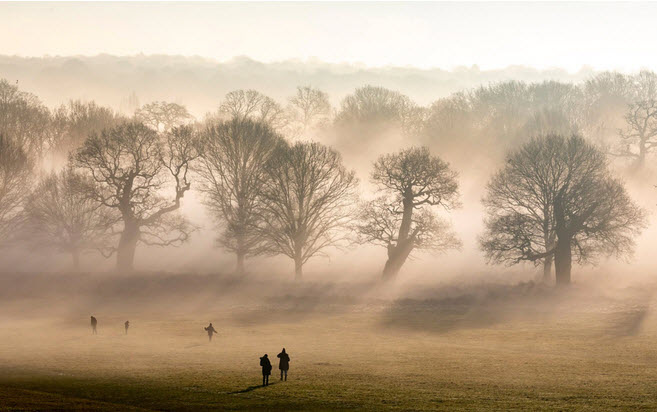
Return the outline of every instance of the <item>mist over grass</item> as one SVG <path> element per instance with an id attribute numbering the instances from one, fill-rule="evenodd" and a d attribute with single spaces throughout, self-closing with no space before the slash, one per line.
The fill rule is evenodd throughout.
<path id="1" fill-rule="evenodd" d="M 193 180 L 180 210 L 195 228 L 188 242 L 178 247 L 137 247 L 134 273 L 116 271 L 114 262 L 91 252 L 82 256 L 81 271 L 73 272 L 69 255 L 16 243 L 0 249 L 0 408 L 110 410 L 134 408 L 177 410 L 215 409 L 326 410 L 503 410 L 656 408 L 653 388 L 657 373 L 654 259 L 655 224 L 638 236 L 635 256 L 602 258 L 593 266 L 575 266 L 572 286 L 562 289 L 541 281 L 541 268 L 529 262 L 512 266 L 488 265 L 478 245 L 485 213 L 480 201 L 490 176 L 504 164 L 504 154 L 529 138 L 530 110 L 562 105 L 560 98 L 575 96 L 595 113 L 586 119 L 587 137 L 605 151 L 618 137 L 626 104 L 621 92 L 610 97 L 601 92 L 615 91 L 615 73 L 596 78 L 588 68 L 576 73 L 518 67 L 486 72 L 474 67 L 448 71 L 394 67 L 376 68 L 293 61 L 264 64 L 242 57 L 225 62 L 170 56 L 117 56 L 33 58 L 0 57 L 0 76 L 36 95 L 51 109 L 69 99 L 94 100 L 128 116 L 145 103 L 161 99 L 186 105 L 198 119 L 217 109 L 228 91 L 253 88 L 284 103 L 299 85 L 309 84 L 327 92 L 335 111 L 342 109 L 342 98 L 367 84 L 380 85 L 405 104 L 403 93 L 426 110 L 421 133 L 409 135 L 400 124 L 383 119 L 338 123 L 335 112 L 309 139 L 334 147 L 361 181 L 359 193 L 364 200 L 377 193 L 369 178 L 376 157 L 413 146 L 425 145 L 457 172 L 462 207 L 444 213 L 463 243 L 461 251 L 414 254 L 394 281 L 381 283 L 381 271 L 387 256 L 386 247 L 346 242 L 307 262 L 302 281 L 294 281 L 292 259 L 280 256 L 257 256 L 246 260 L 246 276 L 235 275 L 235 256 L 216 246 L 218 231 Z M 614 159 L 611 169 L 654 223 L 655 173 L 651 163 L 641 172 L 631 171 L 626 160 Z M 278 383 L 274 365 L 273 386 L 261 389 L 258 358 L 267 352 L 272 359 L 284 346 L 293 358 L 289 382 Z M 211 321 L 219 333 L 210 344 L 203 328 Z M 98 335 L 91 335 L 90 316 L 98 318 Z M 42 169 L 63 167 L 66 155 Z M 584 89 L 598 99 L 592 104 L 580 94 Z M 122 328 L 126 319 L 132 324 L 127 336 Z"/>
<path id="2" fill-rule="evenodd" d="M 654 314 L 654 283 L 642 283 L 616 288 L 613 284 L 580 282 L 569 290 L 557 290 L 530 281 L 513 285 L 502 283 L 407 285 L 394 292 L 377 282 L 297 282 L 254 275 L 246 279 L 217 274 L 207 275 L 137 273 L 129 277 L 94 273 L 49 275 L 4 273 L 0 291 L 0 404 L 8 408 L 110 410 L 134 408 L 178 410 L 200 409 L 341 410 L 375 410 L 572 409 L 654 408 L 651 383 L 657 374 L 653 345 L 657 324 Z M 267 352 L 272 358 L 284 346 L 292 358 L 288 382 L 279 382 L 275 363 L 271 387 L 261 388 L 258 358 Z M 209 343 L 203 327 L 212 321 L 219 334 Z M 98 335 L 91 335 L 89 315 L 98 317 Z M 123 332 L 123 321 L 132 322 L 128 335 Z"/>

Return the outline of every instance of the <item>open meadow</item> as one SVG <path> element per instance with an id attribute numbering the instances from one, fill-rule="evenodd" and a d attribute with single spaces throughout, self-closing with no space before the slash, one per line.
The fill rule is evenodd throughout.
<path id="1" fill-rule="evenodd" d="M 0 1 L 0 411 L 609 411 L 657 411 L 657 56 L 657 2 L 279 1 Z"/>
<path id="2" fill-rule="evenodd" d="M 639 285 L 611 291 L 580 283 L 565 292 L 531 283 L 508 285 L 437 286 L 410 291 L 407 297 L 392 297 L 378 284 L 282 284 L 261 279 L 239 280 L 209 276 L 142 276 L 113 279 L 99 275 L 51 275 L 51 291 L 32 293 L 32 285 L 46 281 L 47 276 L 5 275 L 0 310 L 0 410 L 201 410 L 205 409 L 248 410 L 603 410 L 607 409 L 650 410 L 657 408 L 656 386 L 657 378 L 657 320 L 652 313 L 654 285 Z M 269 387 L 262 388 L 259 357 L 266 353 L 274 360 L 284 346 L 292 358 L 288 382 L 280 382 L 276 362 Z M 203 328 L 211 320 L 219 333 L 210 344 Z M 89 313 L 98 317 L 98 335 L 91 335 Z M 132 325 L 125 336 L 122 323 L 128 318 Z M 130 294 L 127 285 L 135 286 Z"/>

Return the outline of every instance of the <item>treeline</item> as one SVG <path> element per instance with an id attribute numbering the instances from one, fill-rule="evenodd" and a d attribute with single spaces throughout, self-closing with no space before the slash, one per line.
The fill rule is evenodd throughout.
<path id="1" fill-rule="evenodd" d="M 285 100 L 297 85 L 314 85 L 330 93 L 334 105 L 342 97 L 364 84 L 374 84 L 394 90 L 401 90 L 423 104 L 460 90 L 469 89 L 478 85 L 514 79 L 529 82 L 540 82 L 546 78 L 566 82 L 580 82 L 595 74 L 591 68 L 582 68 L 578 73 L 569 73 L 562 69 L 537 70 L 529 67 L 517 66 L 494 70 L 482 70 L 475 66 L 457 68 L 453 70 L 423 69 L 408 67 L 364 67 L 360 65 L 328 63 L 313 59 L 302 61 L 261 62 L 242 56 L 222 62 L 206 58 L 163 55 L 114 56 L 110 55 L 84 56 L 47 56 L 36 58 L 0 55 L 0 77 L 8 79 L 12 83 L 19 81 L 20 87 L 35 92 L 50 108 L 64 101 L 93 98 L 98 103 L 119 109 L 122 113 L 131 114 L 137 106 L 153 101 L 166 101 L 183 102 L 194 116 L 199 117 L 212 108 L 230 91 L 240 89 L 256 89 L 279 101 Z"/>
<path id="2" fill-rule="evenodd" d="M 312 87 L 301 87 L 283 104 L 252 89 L 229 92 L 216 110 L 197 121 L 180 103 L 154 102 L 138 107 L 130 117 L 90 102 L 73 101 L 50 111 L 36 97 L 3 80 L 0 84 L 0 230 L 5 243 L 55 249 L 70 254 L 77 267 L 81 253 L 92 251 L 116 258 L 118 271 L 132 271 L 137 244 L 165 246 L 184 244 L 196 229 L 178 210 L 187 192 L 198 189 L 217 226 L 217 244 L 236 255 L 238 273 L 245 273 L 245 260 L 254 255 L 284 255 L 293 260 L 297 279 L 302 277 L 303 265 L 313 257 L 326 254 L 330 247 L 356 242 L 380 244 L 389 252 L 382 277 L 394 278 L 413 251 L 459 249 L 458 234 L 440 214 L 459 207 L 459 176 L 437 152 L 464 159 L 484 156 L 496 162 L 506 159 L 501 169 L 491 177 L 484 199 L 486 228 L 479 241 L 490 262 L 514 264 L 523 261 L 542 263 L 548 279 L 554 262 L 557 283 L 569 284 L 572 261 L 587 262 L 601 255 L 622 255 L 632 252 L 633 239 L 645 225 L 644 212 L 634 204 L 609 167 L 609 156 L 630 159 L 635 171 L 646 167 L 646 159 L 657 144 L 657 76 L 649 71 L 632 76 L 605 72 L 582 84 L 504 82 L 461 92 L 423 108 L 401 93 L 379 87 L 363 86 L 344 98 L 338 108 L 332 108 L 327 93 Z M 377 145 L 382 134 L 397 134 L 406 147 L 378 157 L 370 168 L 370 181 L 377 193 L 359 195 L 357 174 L 344 164 L 340 151 L 355 156 Z M 65 166 L 47 174 L 42 170 L 64 158 Z"/>

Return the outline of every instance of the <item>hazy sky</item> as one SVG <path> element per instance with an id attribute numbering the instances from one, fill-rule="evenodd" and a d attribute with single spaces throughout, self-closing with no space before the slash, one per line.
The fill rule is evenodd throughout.
<path id="1" fill-rule="evenodd" d="M 197 55 L 223 60 L 242 54 L 265 62 L 316 57 L 329 62 L 359 62 L 370 66 L 393 65 L 449 68 L 476 64 L 485 69 L 521 64 L 539 68 L 562 67 L 574 72 L 585 64 L 597 69 L 635 70 L 643 67 L 657 69 L 657 3 L 373 3 L 162 3 L 104 3 L 7 3 L 0 3 L 0 54 L 30 56 L 110 53 L 118 55 L 147 54 Z"/>

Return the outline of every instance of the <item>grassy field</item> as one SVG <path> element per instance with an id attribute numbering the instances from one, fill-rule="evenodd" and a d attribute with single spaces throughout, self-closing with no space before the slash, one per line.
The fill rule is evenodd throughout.
<path id="1" fill-rule="evenodd" d="M 0 410 L 204 410 L 547 410 L 657 410 L 657 322 L 651 314 L 652 288 L 645 287 L 609 292 L 591 292 L 581 285 L 566 293 L 528 285 L 517 287 L 485 287 L 436 293 L 436 298 L 382 298 L 372 294 L 359 300 L 344 292 L 320 293 L 306 289 L 278 298 L 259 296 L 230 301 L 208 294 L 195 305 L 183 304 L 187 297 L 160 299 L 141 306 L 131 305 L 129 316 L 124 306 L 142 300 L 135 297 L 105 299 L 93 313 L 99 318 L 99 334 L 93 337 L 88 326 L 89 299 L 71 306 L 69 298 L 25 296 L 0 304 Z M 262 388 L 258 358 L 267 352 L 273 359 L 283 346 L 292 356 L 288 382 L 280 382 L 276 363 L 269 387 Z M 202 329 L 211 320 L 220 333 L 210 344 Z M 128 316 L 132 324 L 129 335 L 123 335 L 122 324 Z"/>

